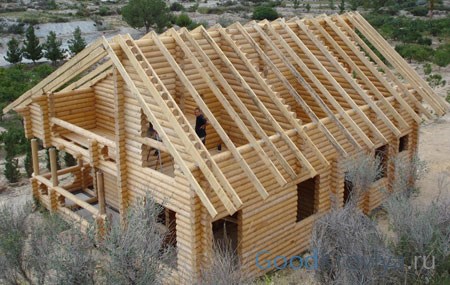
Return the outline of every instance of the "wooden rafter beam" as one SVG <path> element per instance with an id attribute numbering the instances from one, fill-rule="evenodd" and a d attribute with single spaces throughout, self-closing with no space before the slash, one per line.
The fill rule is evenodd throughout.
<path id="1" fill-rule="evenodd" d="M 175 132 L 181 140 L 185 149 L 191 156 L 216 194 L 227 210 L 230 215 L 234 214 L 242 204 L 242 202 L 235 191 L 214 160 L 213 160 L 205 146 L 201 141 L 176 103 L 140 49 L 128 34 L 126 43 L 121 37 L 118 41 L 120 45 L 127 55 L 130 61 L 136 70 L 139 76 L 157 104 L 160 106 Z"/>
<path id="2" fill-rule="evenodd" d="M 388 102 L 387 102 L 385 97 L 359 67 L 350 57 L 339 45 L 335 40 L 322 26 L 318 25 L 316 19 L 311 19 L 314 25 L 333 47 L 336 51 L 354 71 L 375 95 L 389 111 L 403 128 L 408 128 L 408 124 L 392 105 Z M 378 80 L 381 75 L 376 69 L 368 62 L 364 55 L 359 52 L 357 52 L 355 48 L 349 40 L 329 18 L 325 17 L 324 19 L 326 23 L 343 41 L 357 57 L 371 72 Z M 397 95 L 395 91 L 389 86 L 388 91 L 390 91 L 393 96 Z M 403 99 L 402 102 L 399 102 L 404 108 L 405 104 L 408 108 L 409 106 Z M 414 113 L 417 118 L 417 114 Z"/>
<path id="3" fill-rule="evenodd" d="M 172 35 L 185 54 L 189 58 L 201 75 L 206 82 L 213 93 L 234 121 L 243 134 L 250 143 L 255 149 L 259 156 L 266 165 L 271 171 L 274 176 L 280 185 L 285 185 L 287 182 L 270 159 L 267 157 L 269 157 L 253 136 L 248 128 L 237 113 L 232 106 L 225 97 L 208 73 L 204 71 L 204 67 L 193 54 L 175 30 L 171 30 Z"/>
<path id="4" fill-rule="evenodd" d="M 225 31 L 222 27 L 218 27 L 217 29 L 221 35 L 224 40 L 232 47 L 236 54 L 244 63 L 248 69 L 256 79 L 266 93 L 272 101 L 282 112 L 285 117 L 297 131 L 299 135 L 308 145 L 312 149 L 323 164 L 328 165 L 329 163 L 323 155 L 318 149 L 309 137 L 304 131 L 302 127 L 298 121 L 290 114 L 286 106 L 281 101 L 277 96 L 274 91 L 270 88 L 264 79 L 261 75 L 245 56 L 236 44 L 231 38 Z M 247 35 L 244 35 L 246 38 L 251 40 L 250 43 L 255 49 L 259 49 L 258 53 L 262 52 L 257 44 L 250 38 L 252 37 L 247 38 Z"/>
<path id="5" fill-rule="evenodd" d="M 345 156 L 347 155 L 344 149 L 334 137 L 305 101 L 302 97 L 281 72 L 272 61 L 265 53 L 248 33 L 240 31 L 241 33 L 252 46 L 258 54 L 271 69 L 277 77 L 284 85 L 288 90 L 291 95 L 302 108 L 313 122 L 317 123 L 318 127 L 334 147 L 341 155 Z M 289 63 L 285 57 L 279 53 L 275 52 L 285 64 Z M 224 31 L 221 33 L 224 38 L 228 38 L 231 42 L 232 41 L 231 37 Z"/>
<path id="6" fill-rule="evenodd" d="M 412 99 L 416 108 L 423 114 L 431 120 L 432 116 L 429 112 L 420 102 L 416 97 L 411 95 L 407 88 L 405 86 L 391 71 L 389 67 L 385 65 L 383 61 L 379 58 L 357 33 L 349 26 L 347 22 L 343 20 L 341 16 L 336 16 L 332 18 L 339 22 L 345 30 L 358 44 L 364 51 L 365 53 L 369 55 L 372 60 L 374 60 L 377 65 L 383 69 L 387 77 L 391 80 L 398 86 L 405 96 Z M 408 104 L 408 108 L 404 107 L 407 112 L 419 123 L 420 121 L 420 117 L 414 116 L 415 112 Z M 397 95 L 396 91 L 393 95 Z M 404 102 L 405 100 L 402 98 L 396 101 L 403 99 Z M 419 121 L 416 120 L 419 119 Z"/>
<path id="7" fill-rule="evenodd" d="M 280 21 L 281 27 L 287 32 L 290 37 L 303 52 L 313 63 L 322 73 L 332 85 L 336 90 L 356 112 L 362 119 L 377 138 L 382 142 L 387 143 L 387 140 L 374 124 L 369 119 L 364 112 L 361 111 L 359 107 L 354 101 L 341 86 L 336 80 L 327 70 L 323 65 L 314 55 L 309 49 L 299 38 L 284 22 Z M 268 25 L 268 29 L 273 33 L 276 33 L 275 29 L 270 25 Z M 321 44 L 317 42 L 316 47 L 320 49 Z"/>
<path id="8" fill-rule="evenodd" d="M 309 92 L 312 97 L 326 113 L 331 120 L 336 123 L 339 129 L 346 137 L 352 145 L 358 149 L 362 148 L 361 147 L 344 125 L 338 120 L 333 112 L 326 104 L 315 90 L 297 70 L 285 56 L 279 50 L 268 36 L 258 25 L 254 25 L 259 35 L 264 41 L 274 52 L 280 58 L 284 58 L 284 62 L 289 68 L 291 72 L 299 83 Z M 320 82 L 309 69 L 306 65 L 282 38 L 277 34 L 273 34 L 277 42 L 282 46 L 292 59 L 302 70 L 315 85 L 320 88 L 321 93 L 325 95 L 327 99 L 334 101 L 335 104 L 339 114 L 351 125 L 356 125 L 350 117 L 343 110 L 340 106 Z M 372 146 L 373 145 L 367 136 L 365 142 Z M 235 24 L 242 30 L 243 30 L 239 23 Z"/>
<path id="9" fill-rule="evenodd" d="M 356 28 L 362 32 L 365 36 L 374 46 L 396 69 L 402 76 L 406 80 L 412 85 L 419 94 L 435 111 L 439 115 L 444 115 L 446 108 L 446 103 L 439 97 L 434 95 L 434 93 L 425 81 L 421 77 L 416 74 L 406 62 L 376 31 L 361 15 L 351 13 L 347 17 Z"/>
<path id="10" fill-rule="evenodd" d="M 75 76 L 81 73 L 106 55 L 106 53 L 101 45 L 102 41 L 98 40 L 90 46 L 78 54 L 32 88 L 26 92 L 5 108 L 2 110 L 5 113 L 18 106 L 30 103 L 32 97 L 39 96 L 48 92 L 52 92 L 69 81 Z"/>
<path id="11" fill-rule="evenodd" d="M 290 175 L 292 179 L 295 179 L 297 175 L 288 162 L 277 148 L 273 142 L 269 139 L 266 133 L 255 118 L 248 109 L 228 82 L 210 59 L 207 54 L 203 51 L 199 45 L 193 38 L 188 31 L 184 29 L 182 34 L 191 44 L 194 48 L 199 54 L 202 59 L 207 66 L 213 73 L 216 78 L 224 88 L 229 96 L 236 106 L 242 113 L 249 122 L 250 124 L 260 137 L 264 141 L 286 172 Z M 241 83 L 244 81 L 240 79 Z"/>
<path id="12" fill-rule="evenodd" d="M 231 62 L 204 28 L 200 26 L 200 30 L 203 36 L 213 48 L 216 53 L 220 58 L 226 67 L 230 70 L 234 77 L 238 82 L 244 89 L 247 95 L 262 113 L 266 118 L 275 130 L 275 131 L 279 133 L 281 138 L 285 141 L 300 163 L 311 173 L 311 177 L 314 177 L 317 173 L 309 162 L 295 144 L 285 132 L 279 124 L 273 117 L 269 110 L 268 110 L 245 80 L 240 74 Z M 266 82 L 260 81 L 260 85 L 266 85 Z M 248 62 L 247 58 L 244 60 Z"/>
<path id="13" fill-rule="evenodd" d="M 110 69 L 108 72 L 108 69 L 112 66 L 112 62 L 111 60 L 107 60 L 99 66 L 97 67 L 92 71 L 75 82 L 72 83 L 60 91 L 68 91 L 80 88 L 84 88 L 89 87 L 93 85 L 100 80 L 113 73 Z"/>
<path id="14" fill-rule="evenodd" d="M 395 125 L 389 119 L 386 115 L 369 97 L 357 82 L 351 78 L 349 74 L 344 69 L 342 66 L 333 55 L 331 55 L 325 47 L 313 34 L 306 26 L 303 22 L 299 21 L 295 21 L 295 23 L 309 40 L 311 40 L 315 45 L 327 59 L 336 69 L 340 74 L 351 86 L 359 95 L 371 108 L 381 119 L 395 135 L 401 134 Z M 351 106 L 355 109 L 359 109 L 359 106 Z"/>
<path id="15" fill-rule="evenodd" d="M 194 100 L 215 130 L 216 130 L 222 141 L 226 146 L 245 173 L 260 194 L 263 199 L 266 199 L 269 195 L 265 188 L 235 146 L 232 141 L 208 107 L 192 84 L 182 70 L 168 50 L 155 34 L 148 37 L 153 39 L 156 45 L 162 53 Z"/>
<path id="16" fill-rule="evenodd" d="M 180 167 L 181 171 L 186 174 L 186 177 L 192 187 L 212 217 L 217 216 L 217 211 L 212 204 L 197 181 L 192 174 L 180 154 L 170 140 L 163 127 L 161 125 L 156 117 L 150 109 L 142 95 L 129 75 L 105 38 L 103 36 L 102 43 L 105 47 L 109 55 L 131 92 L 136 98 L 140 104 L 143 111 L 160 135 L 176 162 Z"/>

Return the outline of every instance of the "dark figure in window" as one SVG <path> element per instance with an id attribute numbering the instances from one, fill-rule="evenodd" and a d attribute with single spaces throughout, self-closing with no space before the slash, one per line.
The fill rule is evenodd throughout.
<path id="1" fill-rule="evenodd" d="M 206 129 L 207 121 L 204 117 L 199 108 L 196 108 L 194 112 L 194 113 L 196 117 L 195 131 L 198 136 L 204 145 L 206 142 Z"/>

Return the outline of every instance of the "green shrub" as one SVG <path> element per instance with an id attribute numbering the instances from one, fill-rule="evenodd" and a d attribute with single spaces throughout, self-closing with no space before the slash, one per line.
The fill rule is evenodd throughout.
<path id="1" fill-rule="evenodd" d="M 106 16 L 111 14 L 111 12 L 109 8 L 110 7 L 105 6 L 101 6 L 99 9 L 98 14 L 102 16 Z"/>
<path id="2" fill-rule="evenodd" d="M 7 179 L 10 183 L 14 183 L 19 181 L 21 174 L 20 176 L 20 172 L 18 168 L 18 159 L 14 158 L 7 158 L 6 161 L 5 165 L 4 174 Z"/>
<path id="3" fill-rule="evenodd" d="M 180 3 L 179 2 L 175 2 L 171 4 L 170 9 L 172 11 L 183 11 L 185 10 L 184 6 Z"/>
<path id="4" fill-rule="evenodd" d="M 26 152 L 26 156 L 24 160 L 24 168 L 27 176 L 29 179 L 32 175 L 33 171 L 32 160 L 32 155 L 31 146 L 29 143 Z"/>
<path id="5" fill-rule="evenodd" d="M 445 45 L 441 45 L 435 50 L 433 59 L 433 63 L 434 63 L 440 67 L 444 67 L 450 64 L 450 44 L 443 44 Z"/>
<path id="6" fill-rule="evenodd" d="M 443 81 L 442 75 L 438 74 L 430 74 L 426 79 L 430 86 L 434 88 L 435 87 L 441 86 L 442 87 L 446 85 L 446 81 L 444 79 Z"/>
<path id="7" fill-rule="evenodd" d="M 418 6 L 414 7 L 409 10 L 411 14 L 413 14 L 415 16 L 427 16 L 428 12 L 428 8 L 424 6 Z"/>
<path id="8" fill-rule="evenodd" d="M 65 152 L 64 157 L 65 166 L 68 167 L 76 165 L 77 163 L 76 159 L 69 153 L 67 152 Z"/>
<path id="9" fill-rule="evenodd" d="M 428 46 L 426 46 L 415 44 L 403 44 L 395 46 L 395 50 L 403 57 L 409 60 L 415 60 L 419 62 L 427 61 L 431 59 L 433 55 L 433 49 Z"/>
<path id="10" fill-rule="evenodd" d="M 192 24 L 193 21 L 192 20 L 187 14 L 183 13 L 177 17 L 176 24 L 177 25 L 180 27 L 187 27 Z"/>
<path id="11" fill-rule="evenodd" d="M 430 63 L 426 63 L 423 67 L 424 73 L 425 75 L 429 75 L 432 71 L 432 67 Z"/>
<path id="12" fill-rule="evenodd" d="M 279 16 L 276 10 L 268 6 L 258 6 L 257 8 L 256 6 L 253 12 L 252 19 L 258 20 L 262 20 L 266 19 L 270 21 L 277 19 Z"/>

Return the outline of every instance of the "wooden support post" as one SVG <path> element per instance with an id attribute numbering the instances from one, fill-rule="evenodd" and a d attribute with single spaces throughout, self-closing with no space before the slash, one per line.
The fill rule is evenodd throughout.
<path id="1" fill-rule="evenodd" d="M 35 138 L 31 140 L 32 157 L 33 169 L 33 175 L 35 176 L 40 174 L 39 164 L 38 149 L 38 142 Z"/>
<path id="2" fill-rule="evenodd" d="M 57 209 L 57 199 L 55 190 L 53 188 L 58 186 L 59 183 L 57 171 L 57 163 L 56 150 L 53 146 L 49 151 L 50 161 L 50 167 L 52 180 L 52 187 L 49 188 L 50 209 L 52 211 L 56 211 Z"/>
<path id="3" fill-rule="evenodd" d="M 97 191 L 99 207 L 99 214 L 102 215 L 106 214 L 106 207 L 105 196 L 104 185 L 103 174 L 101 171 L 97 171 L 96 175 L 97 181 Z"/>
<path id="4" fill-rule="evenodd" d="M 83 161 L 82 159 L 78 159 L 78 165 L 80 173 L 81 189 L 84 190 L 86 188 L 85 169 L 83 166 Z"/>

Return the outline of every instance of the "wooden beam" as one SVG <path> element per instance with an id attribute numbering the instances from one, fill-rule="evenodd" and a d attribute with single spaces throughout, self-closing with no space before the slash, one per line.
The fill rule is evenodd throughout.
<path id="1" fill-rule="evenodd" d="M 221 35 L 224 40 L 232 47 L 236 54 L 242 61 L 269 97 L 273 103 L 277 106 L 284 116 L 296 130 L 299 135 L 308 145 L 314 152 L 316 156 L 320 159 L 323 164 L 328 165 L 329 163 L 323 155 L 318 149 L 306 133 L 305 133 L 298 120 L 295 119 L 289 112 L 286 106 L 281 102 L 281 98 L 269 87 L 267 83 L 261 75 L 245 56 L 236 44 L 231 38 L 225 31 L 222 27 L 218 27 L 217 29 Z M 257 49 L 260 49 L 252 39 L 251 37 L 247 37 L 247 35 L 244 35 L 247 40 L 251 39 L 250 43 Z M 208 33 L 205 30 L 204 33 Z"/>
<path id="2" fill-rule="evenodd" d="M 203 204 L 207 209 L 211 216 L 214 217 L 217 215 L 217 211 L 212 204 L 196 180 L 178 151 L 170 140 L 164 129 L 159 122 L 159 121 L 150 109 L 143 97 L 140 93 L 133 80 L 132 80 L 120 61 L 117 57 L 107 41 L 103 37 L 103 43 L 109 55 L 131 92 L 136 98 L 145 114 L 152 123 L 155 129 L 156 129 L 172 155 L 189 182 L 193 189 L 199 197 Z"/>
<path id="3" fill-rule="evenodd" d="M 173 57 L 156 35 L 152 35 L 151 37 L 171 66 L 191 96 L 207 118 L 209 122 L 217 132 L 221 139 L 233 156 L 235 160 L 240 166 L 260 194 L 263 199 L 266 199 L 269 195 L 264 187 L 235 146 L 227 134 L 201 97 L 200 95 L 184 73 Z"/>
<path id="4" fill-rule="evenodd" d="M 58 176 L 57 171 L 57 162 L 56 149 L 52 146 L 49 150 L 50 163 L 51 179 L 51 187 L 48 188 L 50 204 L 50 211 L 53 211 L 52 212 L 57 210 L 57 200 L 54 188 L 58 186 L 59 184 Z"/>
<path id="5" fill-rule="evenodd" d="M 162 109 L 174 130 L 182 141 L 186 150 L 198 165 L 201 171 L 227 210 L 232 216 L 242 204 L 242 202 L 231 185 L 215 162 L 211 157 L 208 151 L 197 135 L 180 109 L 140 49 L 128 35 L 126 43 L 121 37 L 117 38 L 119 43 L 141 79 L 150 92 L 156 102 Z"/>
<path id="6" fill-rule="evenodd" d="M 380 68 L 382 68 L 387 77 L 391 80 L 398 86 L 405 96 L 412 99 L 414 103 L 416 108 L 423 114 L 431 120 L 432 116 L 428 110 L 418 101 L 416 97 L 411 95 L 409 91 L 405 86 L 391 71 L 389 67 L 384 64 L 384 63 L 360 37 L 348 24 L 347 22 L 343 20 L 341 16 L 337 16 L 332 18 L 339 22 L 345 30 L 358 44 L 362 48 L 364 52 L 370 56 Z M 396 100 L 399 102 L 406 102 L 407 106 L 402 105 L 408 113 L 417 123 L 421 123 L 421 119 L 403 98 L 399 95 L 397 96 L 401 97 Z M 393 95 L 396 96 L 398 92 L 394 92 Z M 386 82 L 388 87 L 390 84 Z"/>
<path id="7" fill-rule="evenodd" d="M 271 60 L 264 52 L 248 34 L 249 33 L 244 33 L 243 35 L 252 46 L 256 50 L 259 55 L 264 61 L 272 70 L 277 77 L 285 86 L 296 101 L 304 110 L 313 122 L 317 123 L 319 129 L 323 132 L 325 136 L 339 153 L 346 157 L 346 152 L 321 121 L 311 109 L 309 106 L 281 72 L 280 72 L 276 66 Z M 229 35 L 227 34 L 225 30 L 221 29 L 219 31 L 223 37 L 227 40 L 228 43 L 232 43 L 233 41 Z M 303 131 L 303 127 L 301 127 L 301 132 Z M 280 58 L 285 61 L 284 57 Z"/>
<path id="8" fill-rule="evenodd" d="M 373 83 L 350 57 L 338 44 L 335 40 L 321 25 L 317 23 L 316 19 L 310 19 L 313 24 L 328 41 L 332 45 L 335 50 L 355 72 L 368 87 L 390 112 L 401 126 L 403 128 L 409 128 L 408 124 L 397 111 L 386 99 L 384 96 Z M 331 20 L 326 17 L 324 19 L 326 23 L 344 42 L 352 51 L 366 66 L 377 79 L 381 76 L 377 70 L 370 64 L 365 64 L 368 63 L 365 57 L 361 53 L 356 51 L 355 48 L 345 35 L 338 28 Z M 394 91 L 390 93 L 393 95 L 397 92 Z M 397 138 L 400 134 L 396 134 Z"/>
<path id="9" fill-rule="evenodd" d="M 198 53 L 208 68 L 213 72 L 214 76 L 220 83 L 224 88 L 231 99 L 237 107 L 240 110 L 256 132 L 260 137 L 267 145 L 271 151 L 277 159 L 285 171 L 290 175 L 292 179 L 296 179 L 296 174 L 285 158 L 280 153 L 275 145 L 268 137 L 266 133 L 245 105 L 241 100 L 234 90 L 220 72 L 215 65 L 201 48 L 192 38 L 189 33 L 186 29 L 181 29 L 183 30 L 182 35 L 191 43 L 194 48 Z"/>
<path id="10" fill-rule="evenodd" d="M 32 156 L 33 168 L 33 176 L 36 176 L 40 174 L 39 160 L 38 153 L 38 142 L 36 138 L 33 138 L 31 141 Z"/>
<path id="11" fill-rule="evenodd" d="M 268 156 L 256 140 L 251 133 L 248 128 L 234 109 L 214 82 L 212 78 L 205 72 L 203 67 L 190 50 L 175 31 L 172 31 L 172 36 L 185 53 L 191 60 L 195 67 L 200 73 L 216 97 L 230 116 L 234 121 L 243 134 L 250 143 L 263 162 L 270 170 L 279 184 L 284 186 L 287 182 L 286 181 L 270 159 L 268 159 Z"/>
<path id="12" fill-rule="evenodd" d="M 354 89 L 360 96 L 370 107 L 377 115 L 397 137 L 400 133 L 400 132 L 395 125 L 389 119 L 383 111 L 374 103 L 372 99 L 369 98 L 365 92 L 357 82 L 351 78 L 349 74 L 346 72 L 342 66 L 332 54 L 326 49 L 324 45 L 320 43 L 318 39 L 308 29 L 304 23 L 300 21 L 295 21 L 296 24 L 303 32 L 315 45 L 322 53 L 333 65 L 336 69 L 346 80 Z M 360 109 L 359 106 L 351 104 L 355 110 Z M 385 142 L 387 141 L 383 136 Z M 290 28 L 287 26 L 288 30 Z"/>
<path id="13" fill-rule="evenodd" d="M 359 13 L 348 14 L 347 18 L 357 27 L 374 46 L 396 69 L 402 76 L 406 80 L 410 83 L 427 103 L 430 104 L 437 114 L 441 116 L 445 113 L 446 108 L 446 104 L 442 99 L 435 95 L 433 91 L 423 79 L 415 73 L 402 57 L 389 45 L 363 17 Z"/>
<path id="14" fill-rule="evenodd" d="M 112 61 L 109 59 L 103 63 L 92 71 L 75 82 L 72 83 L 60 91 L 67 91 L 76 89 L 89 87 L 91 86 L 100 80 L 111 74 L 111 69 L 109 72 L 108 70 L 112 65 Z"/>
<path id="15" fill-rule="evenodd" d="M 265 42 L 274 52 L 279 58 L 283 58 L 283 61 L 300 84 L 309 92 L 312 97 L 325 112 L 331 121 L 335 122 L 338 128 L 355 148 L 360 149 L 361 147 L 344 125 L 337 119 L 335 115 L 313 88 L 303 77 L 292 64 L 280 51 L 274 44 L 270 38 L 260 29 L 259 29 L 258 33 Z M 286 51 L 294 61 L 307 75 L 313 82 L 316 86 L 321 85 L 321 92 L 328 98 L 334 99 L 326 90 L 303 62 L 284 40 L 276 35 L 273 35 L 277 38 L 277 42 L 283 46 Z M 338 112 L 344 118 L 350 118 L 341 108 Z M 235 24 L 242 33 L 243 29 L 239 22 Z M 355 124 L 351 119 L 347 122 L 352 122 Z"/>
<path id="16" fill-rule="evenodd" d="M 287 31 L 291 39 L 293 39 L 296 44 L 305 54 L 321 72 L 327 79 L 350 106 L 362 119 L 366 124 L 372 131 L 375 137 L 377 137 L 381 142 L 387 143 L 386 139 L 383 135 L 378 129 L 360 109 L 359 107 L 347 93 L 340 85 L 336 80 L 327 70 L 323 65 L 290 28 L 286 26 L 286 24 L 280 21 L 282 28 Z M 273 33 L 277 33 L 271 25 L 267 25 L 267 28 Z M 315 47 L 319 48 L 320 44 Z"/>
<path id="17" fill-rule="evenodd" d="M 27 102 L 30 102 L 31 97 L 39 96 L 47 92 L 51 92 L 62 85 L 94 64 L 101 58 L 106 55 L 101 45 L 103 40 L 98 40 L 75 56 L 31 89 L 26 92 L 12 103 L 2 110 L 5 114 L 10 110 Z"/>
<path id="18" fill-rule="evenodd" d="M 265 106 L 264 104 L 253 91 L 252 89 L 230 61 L 217 44 L 210 36 L 206 30 L 201 26 L 199 28 L 203 36 L 213 48 L 217 55 L 218 54 L 222 61 L 225 65 L 231 72 L 239 84 L 243 87 L 248 98 L 250 98 L 254 104 L 262 113 L 275 130 L 287 144 L 290 149 L 294 154 L 299 162 L 310 172 L 310 176 L 314 177 L 317 173 L 309 162 L 304 156 L 295 144 L 285 132 L 279 124 L 273 117 L 269 110 Z M 267 85 L 262 79 L 259 82 L 262 86 Z M 248 67 L 248 61 L 249 60 L 245 59 L 244 64 Z M 271 94 L 269 92 L 267 95 Z"/>
<path id="19" fill-rule="evenodd" d="M 104 185 L 103 174 L 101 171 L 97 171 L 96 173 L 97 185 L 97 195 L 99 206 L 99 214 L 101 215 L 106 214 L 106 209 L 105 194 Z"/>
<path id="20" fill-rule="evenodd" d="M 87 138 L 94 139 L 101 144 L 111 147 L 115 148 L 116 146 L 114 142 L 108 139 L 88 130 L 82 128 L 70 123 L 60 119 L 56 118 L 51 118 L 50 121 L 54 124 L 64 128 L 70 131 L 74 132 Z"/>

